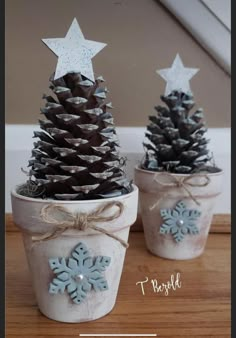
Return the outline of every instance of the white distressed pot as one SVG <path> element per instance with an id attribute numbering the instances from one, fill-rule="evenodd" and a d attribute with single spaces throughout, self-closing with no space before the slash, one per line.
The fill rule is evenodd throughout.
<path id="1" fill-rule="evenodd" d="M 141 213 L 146 243 L 148 250 L 154 254 L 163 258 L 181 260 L 191 259 L 199 256 L 203 253 L 207 239 L 213 215 L 213 211 L 217 197 L 222 192 L 223 172 L 213 173 L 207 174 L 209 182 L 205 187 L 203 182 L 206 182 L 206 176 L 192 177 L 186 187 L 200 204 L 199 207 L 184 189 L 173 185 L 174 179 L 165 173 L 159 173 L 145 170 L 135 167 L 135 182 L 139 189 L 139 197 Z M 186 234 L 183 240 L 180 243 L 175 241 L 172 234 L 160 234 L 160 227 L 164 222 L 160 213 L 161 209 L 173 209 L 179 201 L 183 201 L 188 209 L 194 209 L 201 212 L 201 216 L 197 219 L 196 224 L 199 234 Z M 185 179 L 191 175 L 185 174 L 170 174 L 179 179 Z"/>
<path id="2" fill-rule="evenodd" d="M 40 218 L 40 213 L 43 206 L 50 204 L 56 204 L 64 207 L 71 212 L 75 212 L 90 213 L 105 203 L 113 201 L 120 201 L 124 206 L 124 211 L 118 218 L 110 222 L 104 223 L 97 223 L 96 225 L 108 230 L 125 241 L 128 241 L 130 227 L 135 221 L 137 216 L 138 194 L 138 189 L 134 185 L 134 190 L 129 194 L 114 198 L 108 198 L 104 200 L 74 201 L 65 201 L 45 200 L 25 197 L 18 194 L 14 191 L 11 192 L 13 216 L 15 224 L 19 226 L 22 231 L 23 239 L 27 258 L 32 277 L 33 284 L 39 309 L 46 316 L 52 319 L 63 322 L 82 322 L 95 320 L 105 315 L 111 311 L 115 304 L 126 251 L 126 248 L 118 241 L 104 234 L 88 229 L 84 231 L 72 230 L 68 230 L 58 237 L 50 240 L 38 242 L 32 242 L 32 235 L 26 232 L 45 232 L 52 229 L 52 225 L 43 222 Z M 49 265 L 49 259 L 53 258 L 62 257 L 69 258 L 73 250 L 80 242 L 84 243 L 87 247 L 92 256 L 109 256 L 111 260 L 110 264 L 102 274 L 105 278 L 108 284 L 108 290 L 96 292 L 92 290 L 88 292 L 86 297 L 81 304 L 74 304 L 66 291 L 62 294 L 49 294 L 49 286 L 55 276 Z M 110 211 L 106 211 L 105 215 L 109 215 L 117 210 L 115 206 Z"/>

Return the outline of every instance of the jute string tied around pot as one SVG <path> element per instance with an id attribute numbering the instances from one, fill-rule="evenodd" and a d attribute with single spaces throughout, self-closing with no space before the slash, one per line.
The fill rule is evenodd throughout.
<path id="1" fill-rule="evenodd" d="M 154 181 L 163 186 L 166 187 L 166 191 L 158 200 L 155 204 L 150 207 L 150 211 L 157 207 L 161 200 L 163 200 L 167 195 L 170 189 L 174 188 L 175 187 L 184 189 L 192 200 L 199 206 L 201 205 L 200 203 L 194 196 L 190 190 L 189 187 L 206 187 L 210 182 L 210 177 L 205 174 L 192 174 L 188 176 L 184 177 L 178 177 L 168 172 L 165 172 L 161 173 L 155 174 Z M 162 182 L 159 178 L 158 180 L 158 176 L 165 176 L 171 179 L 172 182 Z M 200 183 L 192 182 L 190 181 L 194 178 L 202 178 L 206 179 L 202 182 Z"/>
<path id="2" fill-rule="evenodd" d="M 56 204 L 50 204 L 45 206 L 41 209 L 40 218 L 42 221 L 48 224 L 55 225 L 54 229 L 45 233 L 32 236 L 32 241 L 37 242 L 49 240 L 57 237 L 64 233 L 67 230 L 71 229 L 75 229 L 79 231 L 84 231 L 87 229 L 91 229 L 104 234 L 118 241 L 126 248 L 130 245 L 125 241 L 117 236 L 113 233 L 101 227 L 95 225 L 96 223 L 101 222 L 109 222 L 114 220 L 120 217 L 124 210 L 124 205 L 120 202 L 112 202 L 106 203 L 89 213 L 71 212 L 64 207 Z M 105 216 L 104 213 L 113 207 L 119 208 L 109 216 Z M 56 214 L 65 216 L 65 220 L 59 221 L 54 215 Z"/>

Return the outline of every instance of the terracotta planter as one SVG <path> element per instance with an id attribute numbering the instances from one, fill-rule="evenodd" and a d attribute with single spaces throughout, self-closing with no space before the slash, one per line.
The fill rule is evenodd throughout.
<path id="1" fill-rule="evenodd" d="M 41 219 L 41 212 L 43 207 L 55 204 L 63 207 L 73 214 L 76 212 L 79 213 L 89 214 L 106 203 L 115 201 L 123 204 L 124 208 L 120 216 L 109 222 L 97 222 L 96 225 L 108 231 L 124 241 L 128 241 L 130 226 L 135 222 L 137 214 L 138 194 L 138 190 L 135 185 L 132 193 L 115 198 L 109 198 L 105 200 L 75 201 L 62 201 L 44 200 L 24 197 L 12 191 L 12 205 L 14 222 L 19 226 L 22 232 L 26 254 L 30 269 L 34 288 L 38 305 L 41 312 L 48 317 L 55 320 L 65 322 L 77 322 L 92 321 L 105 315 L 111 311 L 115 304 L 126 251 L 126 248 L 117 240 L 107 235 L 94 230 L 90 228 L 82 231 L 71 229 L 67 230 L 62 234 L 55 238 L 43 241 L 32 241 L 32 233 L 40 233 L 51 232 L 55 225 L 49 224 Z M 90 275 L 86 274 L 91 262 L 84 260 L 84 264 L 82 272 L 77 276 L 71 277 L 78 285 L 82 279 L 84 284 L 86 277 L 86 287 L 88 286 L 89 278 L 95 279 L 99 277 L 106 280 L 107 284 L 98 283 L 97 281 L 90 285 L 98 287 L 101 289 L 101 285 L 106 285 L 104 292 L 98 289 L 96 293 L 94 287 L 86 291 L 86 296 L 82 299 L 81 304 L 76 304 L 81 300 L 73 299 L 73 292 L 69 293 L 67 288 L 62 292 L 55 292 L 55 287 L 54 278 L 58 278 L 58 273 L 52 269 L 56 261 L 54 260 L 65 258 L 68 267 L 68 259 L 76 257 L 79 243 L 86 247 L 93 260 L 94 265 L 97 257 L 99 262 L 103 259 L 103 267 L 98 276 L 92 275 L 92 268 L 89 268 Z M 117 206 L 112 206 L 111 210 L 106 210 L 103 216 L 108 216 L 117 212 Z M 68 274 L 61 277 L 62 280 L 68 279 Z M 88 256 L 87 251 L 81 249 L 83 254 Z"/>
<path id="2" fill-rule="evenodd" d="M 173 174 L 159 173 L 143 170 L 136 166 L 135 171 L 135 182 L 139 188 L 140 206 L 145 237 L 147 247 L 149 251 L 158 256 L 169 259 L 177 259 L 182 260 L 195 258 L 203 253 L 207 239 L 212 219 L 214 206 L 217 198 L 222 190 L 222 184 L 223 172 L 213 173 L 205 175 L 193 176 L 181 174 Z M 185 233 L 180 235 L 184 237 L 180 240 L 174 238 L 178 229 L 181 225 L 180 222 L 187 224 L 188 222 L 194 226 L 192 232 L 188 231 L 188 227 L 184 229 Z M 187 208 L 183 213 L 185 219 L 182 220 L 178 211 L 174 210 L 180 201 Z M 165 209 L 170 215 L 170 219 L 166 222 L 163 215 L 167 212 L 162 210 Z M 184 187 L 177 184 L 180 180 L 184 183 Z M 170 225 L 174 228 L 172 233 Z M 195 216 L 191 220 L 191 215 Z M 196 204 L 196 200 L 200 205 Z M 189 210 L 196 210 L 190 212 Z M 176 221 L 178 223 L 172 224 Z"/>

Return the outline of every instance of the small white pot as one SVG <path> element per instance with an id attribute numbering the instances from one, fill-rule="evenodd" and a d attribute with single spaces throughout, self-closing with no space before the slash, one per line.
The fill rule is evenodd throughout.
<path id="1" fill-rule="evenodd" d="M 164 172 L 159 173 L 145 170 L 135 167 L 135 182 L 139 189 L 139 196 L 141 213 L 146 243 L 148 250 L 158 256 L 169 259 L 183 260 L 195 258 L 203 253 L 207 239 L 213 215 L 213 211 L 217 196 L 222 192 L 223 172 L 213 173 L 193 177 L 185 183 L 191 183 L 185 185 L 194 198 L 191 198 L 184 188 L 176 185 L 177 180 L 183 180 L 189 178 L 190 174 L 173 174 L 169 175 Z M 198 234 L 191 234 L 187 233 L 181 241 L 177 242 L 174 238 L 172 233 L 161 233 L 160 231 L 165 221 L 161 215 L 161 210 L 165 209 L 169 209 L 173 210 L 181 200 L 186 205 L 187 209 L 196 210 L 201 213 L 196 222 L 196 226 L 198 230 Z M 201 205 L 196 204 L 193 199 L 196 199 Z M 207 177 L 208 184 L 205 185 Z"/>
<path id="2" fill-rule="evenodd" d="M 74 230 L 67 230 L 57 238 L 39 242 L 32 242 L 32 234 L 28 232 L 46 232 L 52 230 L 52 225 L 44 222 L 40 218 L 40 213 L 43 207 L 50 204 L 59 205 L 73 213 L 77 212 L 87 214 L 109 202 L 118 201 L 124 205 L 123 213 L 117 218 L 109 222 L 97 223 L 96 225 L 113 233 L 124 241 L 128 241 L 130 227 L 135 221 L 137 216 L 138 190 L 134 185 L 134 190 L 129 194 L 120 196 L 116 198 L 110 198 L 102 200 L 74 201 L 65 201 L 45 200 L 25 197 L 18 194 L 14 191 L 11 192 L 13 216 L 15 224 L 19 226 L 22 231 L 23 239 L 37 301 L 40 311 L 46 316 L 52 319 L 63 322 L 78 322 L 91 321 L 99 318 L 105 315 L 111 311 L 115 304 L 126 251 L 126 248 L 118 241 L 106 235 L 90 229 L 84 231 Z M 49 285 L 56 276 L 49 266 L 49 259 L 56 258 L 63 258 L 68 259 L 75 248 L 81 242 L 86 246 L 92 257 L 103 256 L 107 256 L 111 259 L 110 263 L 102 274 L 106 280 L 108 285 L 108 290 L 95 292 L 93 289 L 88 292 L 81 304 L 75 304 L 72 300 L 67 292 L 54 294 L 49 293 Z M 105 212 L 109 215 L 117 210 L 115 205 L 110 211 Z"/>

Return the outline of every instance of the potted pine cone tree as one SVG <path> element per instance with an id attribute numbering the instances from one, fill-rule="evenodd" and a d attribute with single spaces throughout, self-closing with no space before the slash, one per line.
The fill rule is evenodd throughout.
<path id="1" fill-rule="evenodd" d="M 41 131 L 34 132 L 34 136 L 37 140 L 32 151 L 32 157 L 29 161 L 29 178 L 27 182 L 17 187 L 12 193 L 12 205 L 14 222 L 22 231 L 25 248 L 39 309 L 43 314 L 52 319 L 64 322 L 79 322 L 95 320 L 109 313 L 115 304 L 126 251 L 130 226 L 136 221 L 138 190 L 126 177 L 123 169 L 125 164 L 117 149 L 118 143 L 113 117 L 110 111 L 112 107 L 110 103 L 106 103 L 106 88 L 101 84 L 105 81 L 100 77 L 93 81 L 80 72 L 69 72 L 55 80 L 55 74 L 50 78 L 51 86 L 54 96 L 44 95 L 47 104 L 41 111 L 45 119 L 39 119 Z M 74 20 L 73 25 L 79 30 L 78 22 Z"/>
<path id="2" fill-rule="evenodd" d="M 209 153 L 208 144 L 209 140 L 204 136 L 207 130 L 204 119 L 203 110 L 200 108 L 191 113 L 195 103 L 191 92 L 172 88 L 169 93 L 160 97 L 166 106 L 155 106 L 157 114 L 149 116 L 150 123 L 147 127 L 146 142 L 144 142 L 145 154 L 141 164 L 135 168 L 135 182 L 139 188 L 140 206 L 146 243 L 148 250 L 158 256 L 169 259 L 189 259 L 197 257 L 203 253 L 211 223 L 216 199 L 222 189 L 222 170 L 215 166 Z"/>

